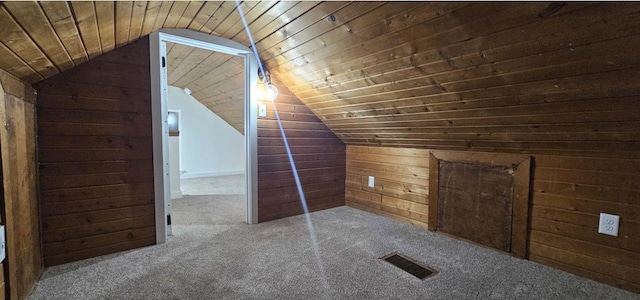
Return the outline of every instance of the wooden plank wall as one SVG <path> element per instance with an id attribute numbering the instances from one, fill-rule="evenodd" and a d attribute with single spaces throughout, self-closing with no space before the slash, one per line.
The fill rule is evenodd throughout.
<path id="1" fill-rule="evenodd" d="M 286 217 L 303 213 L 302 206 L 287 153 L 275 114 L 274 105 L 277 110 L 288 141 L 302 186 L 309 210 L 314 211 L 345 205 L 345 145 L 303 104 L 285 87 L 274 78 L 272 78 L 279 90 L 279 97 L 275 102 L 267 103 L 267 117 L 258 119 L 258 217 L 260 222 Z"/>
<path id="2" fill-rule="evenodd" d="M 362 146 L 347 146 L 346 181 L 346 205 L 410 223 L 427 229 L 428 217 L 428 180 L 429 150 L 420 149 L 371 147 Z M 368 186 L 368 176 L 374 176 L 374 188 Z"/>
<path id="3" fill-rule="evenodd" d="M 144 246 L 155 244 L 152 143 L 151 105 L 148 37 L 135 42 L 36 84 L 38 92 L 37 114 L 43 249 L 45 265 L 49 266 Z"/>
<path id="4" fill-rule="evenodd" d="M 533 154 L 534 166 L 532 186 L 533 196 L 530 203 L 530 218 L 528 242 L 528 259 L 579 275 L 640 293 L 640 187 L 636 181 L 640 176 L 640 159 L 630 158 L 542 155 Z M 421 226 L 427 227 L 427 206 L 421 203 L 428 198 L 428 149 L 352 146 L 347 146 L 347 171 L 346 203 L 350 206 Z M 597 233 L 600 212 L 619 215 L 621 219 L 619 238 Z M 367 187 L 367 176 L 376 174 L 394 179 L 389 184 L 386 179 L 376 177 L 376 185 L 373 189 Z M 387 190 L 387 185 L 401 189 Z M 403 201 L 395 200 L 403 197 Z"/>
<path id="5" fill-rule="evenodd" d="M 0 130 L 0 146 L 2 154 L 2 170 L 3 192 L 2 199 L 3 223 L 6 227 L 6 258 L 2 267 L 8 268 L 2 275 L 2 286 L 0 290 L 1 298 L 24 299 L 30 294 L 43 271 L 43 267 L 40 240 L 40 226 L 38 210 L 37 187 L 35 105 L 35 91 L 28 85 L 0 70 L 0 122 L 2 126 Z M 5 273 L 8 277 L 5 281 Z"/>
<path id="6" fill-rule="evenodd" d="M 413 2 L 414 7 L 391 14 L 391 8 L 400 8 L 401 4 L 385 3 L 389 14 L 368 12 L 349 24 L 354 31 L 346 38 L 343 28 L 337 28 L 317 37 L 324 43 L 306 43 L 289 51 L 290 59 L 284 55 L 265 60 L 273 72 L 333 131 L 348 145 L 370 145 L 478 151 L 496 151 L 558 155 L 611 155 L 612 150 L 620 157 L 637 157 L 640 150 L 638 88 L 639 60 L 635 50 L 640 46 L 640 4 L 627 2 L 605 3 L 545 3 L 541 2 L 507 3 Z M 295 37 L 311 38 L 313 32 L 301 33 Z"/>
<path id="7" fill-rule="evenodd" d="M 287 40 L 263 50 L 259 45 L 261 55 L 272 72 L 348 146 L 371 146 L 529 154 L 534 156 L 534 198 L 530 245 L 531 259 L 633 290 L 638 290 L 638 251 L 633 234 L 616 238 L 597 234 L 597 216 L 600 211 L 622 215 L 621 232 L 637 232 L 640 227 L 636 214 L 640 205 L 638 198 L 638 171 L 624 166 L 636 165 L 640 155 L 640 60 L 636 50 L 640 47 L 640 4 L 631 2 L 508 3 L 448 2 L 355 2 L 338 9 L 329 17 L 305 27 L 292 28 Z M 613 249 L 597 255 L 595 249 Z M 594 162 L 577 165 L 574 160 Z M 355 168 L 347 167 L 348 175 L 353 174 Z M 618 168 L 599 169 L 610 165 Z"/>
<path id="8" fill-rule="evenodd" d="M 629 159 L 598 157 L 569 157 L 542 155 L 536 155 L 535 165 L 530 225 L 529 256 L 531 260 L 545 264 L 580 275 L 640 293 L 640 186 L 637 179 L 640 178 L 640 158 Z M 597 233 L 600 212 L 620 215 L 619 237 L 614 237 Z"/>

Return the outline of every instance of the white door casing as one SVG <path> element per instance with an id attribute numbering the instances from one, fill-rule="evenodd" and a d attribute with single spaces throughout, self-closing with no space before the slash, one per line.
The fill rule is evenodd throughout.
<path id="1" fill-rule="evenodd" d="M 153 141 L 154 179 L 156 227 L 156 244 L 165 243 L 170 230 L 167 221 L 169 217 L 170 205 L 168 141 L 168 124 L 167 119 L 168 109 L 167 105 L 166 42 L 172 42 L 223 53 L 243 57 L 245 73 L 244 102 L 245 153 L 246 157 L 245 169 L 246 187 L 246 223 L 251 224 L 257 223 L 258 210 L 257 203 L 257 81 L 258 70 L 257 61 L 251 49 L 239 43 L 226 39 L 184 29 L 162 29 L 150 34 L 151 79 Z"/>

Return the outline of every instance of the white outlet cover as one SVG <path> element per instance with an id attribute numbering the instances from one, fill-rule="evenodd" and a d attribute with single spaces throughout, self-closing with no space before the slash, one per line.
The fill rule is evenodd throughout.
<path id="1" fill-rule="evenodd" d="M 260 103 L 259 106 L 258 116 L 261 117 L 266 117 L 267 113 L 266 110 L 266 104 L 264 104 Z"/>
<path id="2" fill-rule="evenodd" d="M 374 187 L 374 176 L 369 176 L 368 179 L 368 186 L 370 187 Z"/>
<path id="3" fill-rule="evenodd" d="M 619 217 L 620 216 L 603 213 L 601 213 L 600 216 L 599 224 L 598 233 L 605 234 L 613 236 L 618 236 L 619 222 Z"/>

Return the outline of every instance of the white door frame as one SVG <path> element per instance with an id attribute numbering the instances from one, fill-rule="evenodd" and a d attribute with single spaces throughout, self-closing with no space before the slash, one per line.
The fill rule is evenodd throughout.
<path id="1" fill-rule="evenodd" d="M 258 222 L 257 190 L 257 61 L 251 49 L 234 41 L 206 34 L 183 29 L 162 29 L 150 34 L 151 80 L 153 139 L 154 180 L 155 200 L 156 244 L 166 243 L 167 235 L 167 203 L 170 203 L 168 156 L 168 125 L 166 116 L 168 112 L 166 94 L 167 83 L 161 79 L 161 69 L 164 62 L 165 69 L 167 64 L 165 50 L 161 46 L 165 42 L 172 42 L 242 57 L 244 58 L 244 71 L 245 75 L 244 102 L 245 154 L 246 152 L 245 173 L 247 191 L 246 220 L 247 224 L 254 224 Z"/>

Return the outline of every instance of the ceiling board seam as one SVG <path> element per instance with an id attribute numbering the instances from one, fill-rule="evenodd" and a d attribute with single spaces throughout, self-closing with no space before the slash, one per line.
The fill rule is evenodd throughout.
<path id="1" fill-rule="evenodd" d="M 185 28 L 189 28 L 198 15 L 199 15 L 204 8 L 206 4 L 206 0 L 204 3 L 203 1 L 197 11 L 186 26 L 185 27 Z"/>
<path id="2" fill-rule="evenodd" d="M 450 111 L 463 112 L 477 110 L 505 108 L 517 108 L 537 106 L 552 106 L 565 105 L 573 103 L 578 104 L 582 104 L 586 102 L 594 102 L 594 100 L 602 101 L 603 100 L 623 100 L 626 98 L 634 98 L 640 94 L 635 94 L 633 95 L 607 97 L 583 98 L 540 103 L 522 103 L 503 105 L 486 105 L 479 107 L 464 109 L 449 109 L 435 110 L 431 108 L 428 112 L 452 112 Z M 483 102 L 493 100 L 492 98 L 479 98 L 481 99 L 461 100 L 451 101 L 418 105 L 388 107 L 382 108 L 372 108 L 349 111 L 348 113 L 376 112 L 376 115 L 366 117 L 382 117 L 400 114 L 404 115 L 411 114 L 422 114 L 428 111 L 412 112 L 414 113 L 405 112 L 401 112 L 393 114 L 377 114 L 384 110 L 395 110 L 404 109 L 429 107 L 445 105 L 459 104 L 463 103 L 463 105 L 475 102 Z M 334 113 L 324 113 L 323 117 L 335 115 L 338 116 L 345 113 L 336 112 Z"/>
<path id="3" fill-rule="evenodd" d="M 166 21 L 173 6 L 174 2 L 173 0 L 170 4 L 164 7 L 168 7 L 166 10 L 166 15 L 162 10 L 162 8 L 164 4 L 169 3 L 168 1 L 162 1 L 162 4 L 158 12 L 154 26 L 154 31 L 163 28 Z M 164 15 L 164 18 L 162 18 L 161 11 Z M 160 19 L 157 18 L 160 17 Z"/>
<path id="4" fill-rule="evenodd" d="M 76 64 L 65 45 L 63 43 L 53 25 L 50 19 L 46 13 L 45 12 L 40 2 L 36 2 L 42 16 L 47 20 L 47 25 L 49 28 L 54 34 L 53 34 L 58 42 L 58 43 L 62 49 L 63 48 L 66 55 L 68 59 L 72 64 L 74 66 L 76 66 Z"/>
<path id="5" fill-rule="evenodd" d="M 429 36 L 416 41 L 415 40 L 411 41 L 377 52 L 367 55 L 363 57 L 355 58 L 343 64 L 348 65 L 353 62 L 360 61 L 369 57 L 383 57 L 386 55 L 379 55 L 382 53 L 391 52 L 395 49 L 401 48 L 415 43 L 430 39 L 433 37 Z M 532 21 L 513 26 L 496 31 L 491 32 L 491 33 L 481 37 L 476 38 L 476 39 L 489 37 L 503 32 L 515 29 L 520 27 L 532 25 L 540 21 L 541 20 L 536 19 L 532 19 Z M 323 68 L 312 72 L 311 75 L 326 73 L 329 68 Z M 462 41 L 458 41 L 452 44 L 445 46 L 448 48 L 469 42 L 470 41 L 464 40 Z M 397 59 L 386 61 L 381 63 L 387 63 L 400 60 L 409 56 L 404 56 L 404 57 Z M 422 51 L 433 51 L 437 48 L 433 48 L 431 49 L 427 49 Z M 292 86 L 293 91 L 299 86 Z M 325 79 L 320 79 L 315 82 L 320 82 Z M 290 84 L 292 82 L 285 82 L 286 84 Z M 574 11 L 569 11 L 569 13 Z M 303 83 L 302 85 L 307 84 Z"/>
<path id="6" fill-rule="evenodd" d="M 144 26 L 144 20 L 148 11 L 147 9 L 150 3 L 149 1 L 145 1 L 144 6 L 142 18 L 142 20 L 140 20 L 140 25 L 138 33 L 134 35 L 134 37 L 131 36 L 131 27 L 130 25 L 130 30 L 128 36 L 129 43 L 130 42 L 137 40 L 141 37 L 142 33 L 142 30 Z M 136 8 L 136 3 L 141 1 L 135 1 L 133 4 L 130 24 L 133 24 L 135 19 L 134 18 L 134 12 Z"/>
<path id="7" fill-rule="evenodd" d="M 211 22 L 215 22 L 217 13 L 218 14 L 220 14 L 224 15 L 225 13 L 225 3 L 228 7 L 229 3 L 229 2 L 223 2 L 225 1 L 218 3 L 218 6 L 215 11 L 202 25 L 198 31 L 201 32 L 208 34 L 211 34 L 218 25 L 212 26 L 213 27 L 211 30 L 205 29 L 205 25 L 206 26 Z M 217 18 L 217 20 L 222 20 L 218 23 L 222 23 L 227 17 L 230 13 L 230 12 L 226 14 L 228 15 L 222 16 L 225 18 L 219 19 L 221 18 Z"/>
<path id="8" fill-rule="evenodd" d="M 98 36 L 98 40 L 100 47 L 100 55 L 104 54 L 104 47 L 102 43 L 102 34 L 99 29 L 100 27 L 98 23 L 98 18 L 97 9 L 95 3 L 92 4 L 93 11 L 95 18 L 95 24 L 97 31 Z"/>
<path id="9" fill-rule="evenodd" d="M 625 68 L 615 69 L 605 71 L 601 71 L 601 70 L 590 72 L 567 76 L 545 78 L 529 81 L 519 82 L 514 84 L 473 88 L 454 91 L 450 91 L 438 93 L 439 96 L 446 95 L 451 95 L 479 91 L 489 91 L 495 88 L 503 88 L 506 86 L 515 86 L 548 81 L 560 78 L 563 79 L 608 73 L 617 72 L 622 72 L 640 68 L 640 66 L 633 66 Z M 305 104 L 311 108 L 315 105 L 336 102 L 340 102 L 349 100 L 353 100 L 358 98 L 371 97 L 367 95 L 362 95 L 353 97 L 341 98 L 336 98 L 336 94 L 332 94 L 333 99 L 322 100 L 317 102 L 310 102 L 308 98 L 304 98 Z M 435 86 L 434 83 L 430 85 L 421 86 L 376 93 L 376 96 L 380 95 L 395 94 L 399 92 L 405 91 L 418 90 Z M 457 82 L 461 82 L 466 80 L 456 81 Z M 407 97 L 411 99 L 416 97 Z M 314 108 L 317 109 L 324 109 L 322 108 Z"/>
<path id="10" fill-rule="evenodd" d="M 258 15 L 249 22 L 248 23 L 249 26 L 264 14 L 278 3 L 280 1 L 267 1 L 272 3 L 265 9 L 261 11 L 258 10 L 260 5 L 260 3 L 257 4 L 253 6 L 248 10 L 246 11 L 242 11 L 244 12 L 244 16 L 255 13 L 257 10 L 258 14 Z M 236 24 L 241 21 L 240 19 L 233 24 Z M 243 30 L 244 30 L 244 26 L 243 28 L 239 30 L 239 32 Z M 238 12 L 237 10 L 236 8 L 236 12 Z M 228 28 L 231 29 L 232 27 Z M 246 2 L 248 1 L 243 1 Z"/>
<path id="11" fill-rule="evenodd" d="M 239 15 L 237 8 L 238 7 L 234 5 L 233 7 L 224 19 L 221 20 L 216 26 L 209 34 L 214 34 L 214 35 L 222 37 L 223 33 L 216 33 L 216 30 L 221 26 L 219 25 L 225 24 L 225 22 L 234 12 Z M 254 6 L 250 6 L 250 9 L 245 12 L 245 16 L 252 9 L 256 6 L 258 5 L 256 4 L 252 5 Z M 251 5 L 249 4 L 245 4 L 249 1 L 243 1 L 238 5 L 242 6 L 243 4 L 246 5 Z M 239 20 L 233 23 L 232 25 L 233 25 L 240 21 L 240 18 Z"/>
<path id="12" fill-rule="evenodd" d="M 86 46 L 85 38 L 82 33 L 82 32 L 79 27 L 79 23 L 74 9 L 72 5 L 67 4 L 73 18 L 75 27 L 79 35 L 82 42 L 82 46 L 84 50 L 85 54 L 86 57 L 90 59 L 91 55 L 90 57 L 89 51 Z M 102 45 L 101 48 L 99 49 L 102 49 Z"/>
<path id="13" fill-rule="evenodd" d="M 425 62 L 419 65 L 411 65 L 394 69 L 391 71 L 379 74 L 376 72 L 366 78 L 386 77 L 393 74 L 419 68 L 423 70 L 422 76 L 416 76 L 404 79 L 405 81 L 457 72 L 463 72 L 489 66 L 495 71 L 495 66 L 526 59 L 535 59 L 548 54 L 565 52 L 563 51 L 568 50 L 575 51 L 576 49 L 580 50 L 584 47 L 589 48 L 595 44 L 608 42 L 631 37 L 638 36 L 638 34 L 631 34 L 610 39 L 604 39 L 582 44 L 570 44 L 562 48 L 554 48 L 544 52 L 538 52 L 521 56 L 515 56 L 500 60 L 489 60 L 484 63 L 462 68 L 453 67 L 450 69 L 433 73 L 426 73 L 423 67 L 443 62 L 439 60 Z M 319 91 L 325 89 L 330 89 L 335 86 L 340 86 L 349 83 L 355 83 L 362 80 L 355 71 L 340 74 L 339 77 L 346 77 L 338 84 L 331 84 L 331 82 L 337 82 L 336 78 L 338 75 L 316 80 L 309 83 L 304 83 L 296 86 L 299 87 L 310 84 L 313 86 L 305 90 L 297 90 L 296 93 L 301 94 Z M 497 77 L 553 67 L 563 66 L 555 63 L 552 67 L 545 65 L 540 67 L 501 73 L 497 74 L 490 74 L 483 77 L 474 77 L 474 80 L 480 79 Z M 388 81 L 377 83 L 371 79 L 374 84 L 369 86 L 347 89 L 336 92 L 339 93 L 379 86 L 395 82 Z M 583 61 L 593 60 L 597 56 L 591 54 L 578 60 L 570 61 L 566 62 L 565 65 L 574 64 Z M 365 69 L 371 69 L 380 68 L 380 65 L 373 65 L 360 70 L 360 74 L 366 75 Z M 466 53 L 461 55 L 447 58 L 447 59 L 462 58 L 469 55 L 474 55 L 477 53 Z M 464 80 L 441 82 L 439 84 L 445 84 L 459 82 L 468 81 L 469 79 Z M 388 62 L 404 61 L 409 55 Z M 306 101 L 318 96 L 306 97 Z M 429 50 L 422 53 L 427 53 L 434 50 Z M 296 90 L 294 86 L 292 90 Z M 349 78 L 351 76 L 355 77 Z"/>
<path id="14" fill-rule="evenodd" d="M 318 2 L 317 4 L 312 7 L 301 13 L 296 17 L 292 19 L 288 22 L 283 24 L 283 25 L 273 30 L 272 33 L 266 36 L 255 42 L 256 46 L 265 39 L 274 34 L 275 34 L 281 30 L 281 29 L 295 21 L 299 19 L 307 13 L 312 10 L 319 6 L 322 2 Z M 319 20 L 322 20 L 326 18 L 329 14 L 328 14 Z M 304 28 L 303 28 L 298 31 L 303 30 L 304 30 Z M 290 10 L 294 8 L 295 6 L 290 9 Z M 296 33 L 298 32 L 294 32 L 294 34 Z"/>
<path id="15" fill-rule="evenodd" d="M 2 46 L 6 51 L 7 52 L 11 54 L 14 58 L 18 60 L 22 63 L 33 72 L 33 74 L 38 76 L 40 79 L 44 79 L 45 78 L 30 65 L 23 59 L 19 56 L 13 51 L 4 44 L 4 42 L 0 41 L 0 46 Z M 17 76 L 15 77 L 19 79 Z"/>
<path id="16" fill-rule="evenodd" d="M 5 13 L 7 13 L 11 19 L 11 20 L 22 32 L 25 35 L 29 38 L 30 42 L 39 52 L 55 69 L 59 74 L 60 70 L 58 67 L 44 51 L 35 41 L 33 38 L 25 29 L 16 19 L 14 15 L 13 15 L 7 7 L 2 4 L 2 9 L 4 9 Z M 43 76 L 45 75 L 39 74 Z"/>
<path id="17" fill-rule="evenodd" d="M 360 12 L 348 19 L 334 24 L 334 26 L 303 42 L 298 44 L 294 47 L 281 52 L 277 55 L 267 60 L 266 62 L 273 70 L 279 71 L 279 65 L 273 63 L 276 57 L 283 56 L 284 53 L 287 53 L 301 46 L 311 42 L 311 41 L 332 31 L 340 29 L 344 25 L 370 12 L 383 6 L 385 3 L 380 3 L 379 5 Z M 310 53 L 306 53 L 298 56 L 286 61 L 290 62 L 294 60 L 309 54 Z M 324 20 L 325 19 L 321 19 L 316 22 L 312 25 L 314 25 Z M 355 5 L 353 2 L 349 5 Z"/>
<path id="18" fill-rule="evenodd" d="M 264 10 L 255 18 L 249 23 L 248 22 L 248 27 L 251 28 L 253 24 L 259 20 L 260 18 L 264 16 L 272 9 L 277 5 L 284 2 L 280 1 L 277 1 L 279 2 L 275 2 L 270 6 Z M 238 31 L 232 36 L 228 39 L 234 40 L 241 33 L 246 31 L 244 27 Z M 260 30 L 261 29 L 257 29 L 256 32 Z M 253 34 L 253 31 L 252 33 L 250 29 L 250 33 Z M 248 14 L 248 12 L 244 14 Z M 257 7 L 256 5 L 254 8 Z"/>
<path id="19" fill-rule="evenodd" d="M 310 27 L 324 20 L 329 16 L 341 10 L 351 4 L 352 3 L 347 3 L 342 6 L 326 14 L 321 18 L 302 28 L 290 34 L 289 34 L 271 46 L 267 47 L 261 51 L 259 53 L 263 53 L 273 48 L 277 45 L 290 38 L 305 30 Z M 264 38 L 263 40 L 277 33 L 277 31 L 275 31 L 275 32 Z M 256 43 L 257 46 L 261 46 L 261 40 L 260 42 Z M 317 5 L 320 6 L 321 3 Z M 284 27 L 287 25 L 283 26 Z"/>

